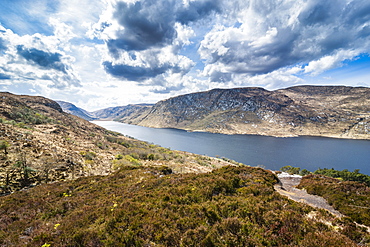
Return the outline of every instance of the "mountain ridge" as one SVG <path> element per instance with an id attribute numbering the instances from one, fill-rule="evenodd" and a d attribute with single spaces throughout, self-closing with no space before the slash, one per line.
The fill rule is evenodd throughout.
<path id="1" fill-rule="evenodd" d="M 56 101 L 61 107 L 65 113 L 66 112 L 72 114 L 88 121 L 96 120 L 97 118 L 93 116 L 93 114 L 83 109 L 78 107 L 71 103 L 63 101 Z"/>
<path id="2" fill-rule="evenodd" d="M 203 131 L 228 134 L 251 134 L 287 137 L 305 135 L 360 139 L 370 139 L 370 89 L 361 87 L 357 88 L 334 86 L 298 86 L 290 88 L 270 91 L 260 88 L 217 89 L 199 93 L 183 95 L 158 102 L 144 120 L 131 123 L 148 127 L 167 128 L 178 128 L 190 131 Z"/>
<path id="3" fill-rule="evenodd" d="M 153 105 L 131 105 L 99 111 L 106 113 L 101 117 L 95 115 L 98 119 L 118 121 L 131 124 L 157 128 L 175 128 L 190 131 L 201 131 L 228 134 L 245 134 L 264 135 L 280 137 L 315 136 L 355 139 L 370 139 L 370 88 L 364 87 L 330 86 L 315 86 L 305 85 L 270 91 L 256 87 L 248 87 L 228 89 L 213 89 L 208 91 L 186 94 L 162 100 Z"/>

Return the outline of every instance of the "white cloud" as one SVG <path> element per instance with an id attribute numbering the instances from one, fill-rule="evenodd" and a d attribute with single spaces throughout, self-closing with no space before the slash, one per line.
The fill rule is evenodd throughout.
<path id="1" fill-rule="evenodd" d="M 38 81 L 43 84 L 47 81 L 48 86 L 63 89 L 69 86 L 80 86 L 78 74 L 73 69 L 74 58 L 57 49 L 61 43 L 59 39 L 55 37 L 45 36 L 37 33 L 33 35 L 28 35 L 20 36 L 14 33 L 10 30 L 0 33 L 0 37 L 6 44 L 6 48 L 0 58 L 0 71 L 12 78 L 14 83 L 22 82 L 31 80 L 34 81 Z"/>
<path id="2" fill-rule="evenodd" d="M 203 75 L 211 76 L 218 73 L 248 74 L 253 75 L 270 73 L 281 68 L 301 63 L 308 63 L 313 62 L 306 71 L 316 75 L 326 70 L 338 66 L 343 59 L 347 59 L 365 52 L 369 52 L 370 41 L 368 28 L 369 20 L 359 17 L 365 13 L 357 7 L 370 8 L 364 1 L 353 1 L 349 2 L 339 1 L 322 2 L 318 1 L 245 1 L 240 11 L 231 9 L 239 25 L 235 27 L 220 23 L 204 37 L 198 53 L 207 61 Z M 358 11 L 358 16 L 354 14 Z"/>
<path id="3" fill-rule="evenodd" d="M 356 56 L 361 53 L 361 52 L 353 50 L 340 50 L 340 51 L 334 54 L 335 55 L 330 55 L 322 57 L 318 60 L 312 61 L 304 68 L 304 72 L 309 74 L 313 76 L 316 76 L 330 69 L 339 67 L 341 66 L 343 61 L 354 58 Z"/>
<path id="4" fill-rule="evenodd" d="M 338 68 L 362 54 L 370 54 L 370 2 L 365 0 L 336 0 L 330 1 L 308 0 L 231 0 L 185 0 L 181 1 L 159 0 L 82 0 L 77 3 L 73 1 L 49 1 L 36 0 L 22 5 L 11 13 L 1 13 L 0 21 L 15 20 L 12 25 L 5 27 L 0 25 L 0 89 L 20 90 L 21 85 L 26 92 L 43 94 L 54 99 L 64 97 L 87 108 L 102 108 L 108 105 L 149 102 L 184 93 L 211 89 L 217 87 L 221 88 L 247 86 L 260 86 L 271 89 L 310 83 L 335 83 L 338 78 L 326 72 Z M 363 83 L 367 77 L 359 76 L 354 83 Z M 322 77 L 334 78 L 329 80 Z M 349 79 L 344 83 L 350 84 Z"/>

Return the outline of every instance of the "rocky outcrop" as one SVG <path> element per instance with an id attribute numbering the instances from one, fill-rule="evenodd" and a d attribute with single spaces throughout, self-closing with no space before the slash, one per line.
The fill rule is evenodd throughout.
<path id="1" fill-rule="evenodd" d="M 362 87 L 320 86 L 299 86 L 280 90 L 270 91 L 260 88 L 213 89 L 209 91 L 184 95 L 161 101 L 139 114 L 127 114 L 122 118 L 116 118 L 120 121 L 149 127 L 164 128 L 177 128 L 192 131 L 203 131 L 230 134 L 252 134 L 278 136 L 297 136 L 304 135 L 362 139 L 370 139 L 370 89 Z"/>

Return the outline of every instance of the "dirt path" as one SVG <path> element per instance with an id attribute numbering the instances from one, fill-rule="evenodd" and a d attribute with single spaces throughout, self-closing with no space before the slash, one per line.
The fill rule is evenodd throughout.
<path id="1" fill-rule="evenodd" d="M 322 197 L 309 194 L 304 190 L 297 189 L 296 187 L 300 182 L 302 177 L 297 175 L 291 175 L 284 173 L 278 175 L 281 184 L 276 184 L 274 187 L 276 191 L 285 196 L 295 201 L 305 203 L 313 207 L 325 209 L 334 215 L 338 217 L 342 217 L 343 215 L 328 204 L 326 200 Z"/>

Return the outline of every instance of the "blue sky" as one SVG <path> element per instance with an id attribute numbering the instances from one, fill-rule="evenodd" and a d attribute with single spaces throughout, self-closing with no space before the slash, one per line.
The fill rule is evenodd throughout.
<path id="1" fill-rule="evenodd" d="M 19 94 L 40 95 L 57 100 L 68 101 L 88 110 L 102 109 L 106 107 L 136 103 L 154 103 L 160 100 L 182 94 L 218 88 L 249 87 L 261 87 L 271 90 L 298 85 L 327 85 L 370 86 L 370 2 L 366 0 L 333 0 L 329 1 L 311 0 L 156 0 L 88 0 L 73 1 L 43 0 L 0 0 L 0 90 Z"/>

